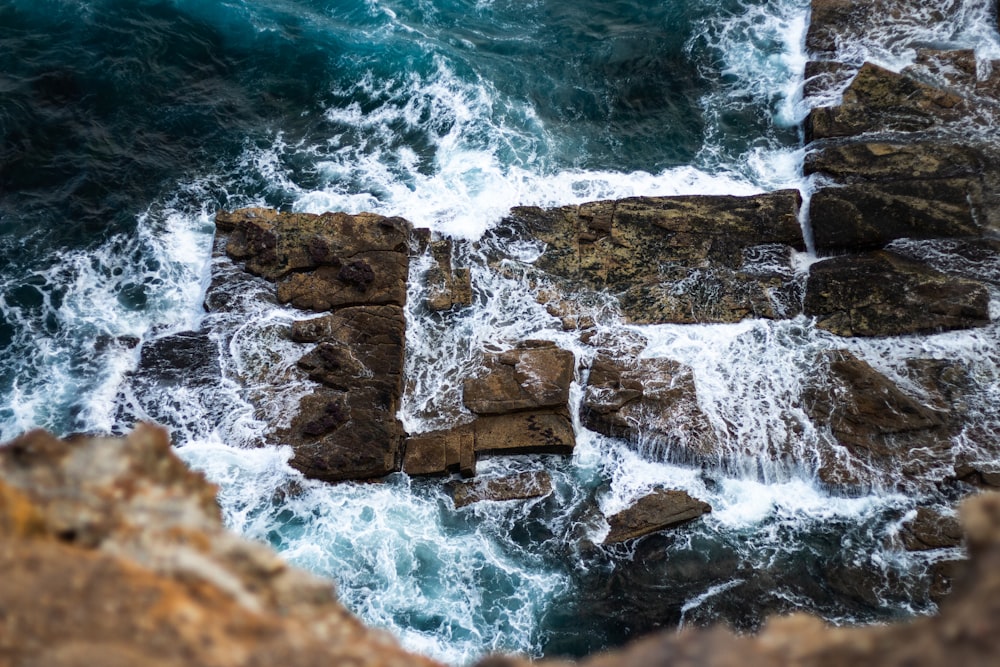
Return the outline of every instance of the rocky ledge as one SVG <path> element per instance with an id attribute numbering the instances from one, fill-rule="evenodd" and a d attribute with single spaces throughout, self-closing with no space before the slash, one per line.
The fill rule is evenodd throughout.
<path id="1" fill-rule="evenodd" d="M 215 499 L 215 488 L 173 455 L 165 430 L 142 425 L 125 439 L 76 438 L 60 440 L 38 430 L 0 447 L 0 560 L 5 576 L 0 591 L 0 663 L 21 666 L 72 667 L 89 664 L 163 667 L 350 664 L 355 665 L 435 665 L 426 658 L 406 653 L 386 634 L 365 628 L 336 601 L 332 584 L 284 564 L 268 547 L 239 538 L 223 529 Z M 582 663 L 594 667 L 627 667 L 659 664 L 750 665 L 946 664 L 993 665 L 1000 641 L 1000 494 L 968 500 L 961 511 L 971 560 L 955 569 L 955 593 L 942 602 L 940 615 L 895 625 L 853 629 L 829 627 L 805 614 L 772 620 L 758 637 L 737 636 L 721 628 L 673 630 L 643 640 L 622 651 L 592 657 Z M 956 539 L 951 519 L 919 514 L 910 525 L 915 549 Z M 515 658 L 490 657 L 480 667 L 528 665 Z M 693 500 L 684 507 L 702 511 Z"/>

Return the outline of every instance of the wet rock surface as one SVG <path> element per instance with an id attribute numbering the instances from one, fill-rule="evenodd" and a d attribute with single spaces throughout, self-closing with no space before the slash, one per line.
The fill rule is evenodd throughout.
<path id="1" fill-rule="evenodd" d="M 533 266 L 545 273 L 591 289 L 608 291 L 616 296 L 625 315 L 634 323 L 671 322 L 734 322 L 749 317 L 778 317 L 795 315 L 792 250 L 805 248 L 797 218 L 801 199 L 797 191 L 782 191 L 749 197 L 716 196 L 650 197 L 596 202 L 547 210 L 530 207 L 514 208 L 502 227 L 519 230 L 547 245 Z"/>
<path id="2" fill-rule="evenodd" d="M 642 498 L 626 509 L 607 518 L 610 530 L 603 544 L 612 544 L 632 539 L 691 521 L 711 511 L 711 507 L 706 503 L 694 498 L 684 491 L 660 489 Z"/>
<path id="3" fill-rule="evenodd" d="M 927 407 L 922 401 L 905 393 L 894 383 L 867 363 L 849 352 L 841 350 L 824 353 L 818 366 L 827 368 L 827 374 L 817 374 L 817 380 L 805 390 L 804 402 L 814 423 L 820 427 L 828 427 L 836 443 L 844 448 L 843 454 L 832 452 L 829 460 L 824 462 L 819 472 L 820 479 L 829 484 L 848 487 L 857 483 L 857 471 L 883 476 L 888 481 L 901 472 L 906 477 L 917 478 L 936 466 L 945 466 L 950 460 L 951 448 L 948 413 Z"/>
<path id="4" fill-rule="evenodd" d="M 450 488 L 455 507 L 459 508 L 482 501 L 509 501 L 530 499 L 548 495 L 552 490 L 551 476 L 545 471 L 532 471 L 509 476 L 494 478 L 481 478 L 473 481 L 452 484 Z"/>
<path id="5" fill-rule="evenodd" d="M 488 355 L 484 362 L 484 373 L 478 377 L 467 379 L 463 386 L 463 402 L 470 411 L 478 415 L 500 414 L 549 407 L 565 407 L 569 399 L 569 389 L 575 371 L 575 358 L 572 352 L 560 348 L 548 341 L 526 341 L 513 350 Z"/>
<path id="6" fill-rule="evenodd" d="M 585 426 L 605 435 L 637 441 L 641 438 L 647 443 L 656 442 L 656 448 L 667 453 L 672 451 L 674 459 L 694 458 L 713 452 L 715 443 L 711 430 L 697 403 L 697 395 L 692 370 L 673 360 L 664 358 L 617 359 L 607 355 L 598 355 L 592 364 L 582 405 L 582 419 Z"/>
<path id="7" fill-rule="evenodd" d="M 924 551 L 934 549 L 958 547 L 962 543 L 963 532 L 957 516 L 943 514 L 928 508 L 922 507 L 917 509 L 915 517 L 904 525 L 901 535 L 905 549 L 912 551 Z"/>
<path id="8" fill-rule="evenodd" d="M 300 214 L 253 208 L 217 214 L 217 226 L 229 234 L 225 252 L 249 272 L 275 282 L 278 302 L 327 314 L 293 323 L 290 334 L 292 341 L 308 346 L 297 366 L 318 386 L 302 398 L 288 425 L 271 424 L 273 440 L 291 445 L 295 454 L 290 464 L 308 476 L 329 481 L 379 477 L 400 468 L 404 431 L 396 416 L 401 398 L 405 335 L 405 307 L 412 228 L 405 220 L 368 214 Z"/>
<path id="9" fill-rule="evenodd" d="M 989 323 L 989 291 L 984 284 L 967 279 L 949 276 L 922 263 L 900 257 L 893 253 L 880 251 L 869 254 L 842 256 L 824 260 L 813 265 L 807 282 L 804 304 L 805 315 L 817 317 L 817 326 L 840 336 L 890 336 L 934 332 L 983 326 Z"/>

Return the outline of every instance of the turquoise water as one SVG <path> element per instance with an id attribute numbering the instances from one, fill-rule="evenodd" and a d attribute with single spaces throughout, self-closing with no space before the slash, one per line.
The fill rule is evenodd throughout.
<path id="1" fill-rule="evenodd" d="M 810 478 L 787 471 L 700 471 L 669 465 L 580 428 L 572 460 L 524 457 L 481 462 L 487 475 L 546 466 L 554 476 L 555 493 L 536 502 L 455 509 L 438 482 L 393 475 L 384 484 L 327 486 L 302 480 L 287 465 L 287 447 L 254 448 L 267 428 L 251 401 L 259 385 L 285 377 L 295 354 L 281 332 L 297 314 L 273 305 L 268 286 L 244 276 L 231 283 L 232 313 L 206 313 L 202 305 L 212 274 L 232 274 L 232 264 L 212 258 L 215 210 L 257 204 L 304 211 L 345 210 L 396 214 L 455 238 L 476 239 L 516 204 L 554 205 L 639 194 L 748 193 L 800 186 L 803 46 L 807 0 L 515 1 L 0 0 L 0 441 L 39 425 L 63 434 L 81 431 L 124 432 L 139 418 L 167 423 L 183 457 L 222 485 L 221 503 L 230 526 L 274 545 L 296 563 L 336 579 L 344 602 L 369 622 L 392 630 L 409 646 L 459 665 L 492 650 L 577 657 L 657 628 L 720 620 L 751 630 L 769 613 L 808 608 L 838 622 L 877 621 L 929 611 L 924 562 L 885 546 L 915 499 L 880 492 L 859 498 L 833 498 Z M 794 407 L 803 351 L 838 345 L 803 321 L 716 327 L 643 330 L 649 355 L 677 357 L 696 368 L 699 396 L 709 414 L 746 425 L 739 447 L 765 452 L 783 409 Z M 473 256 L 477 306 L 447 324 L 410 312 L 404 424 L 414 433 L 448 421 L 455 407 L 454 380 L 474 367 L 474 346 L 525 335 L 553 339 L 582 357 L 590 353 L 541 308 L 523 283 L 494 273 Z M 605 516 L 659 483 L 687 489 L 716 508 L 695 530 L 643 541 L 633 550 L 597 549 Z M 196 373 L 136 371 L 142 348 L 180 331 L 199 331 L 190 342 L 203 357 Z M 992 339 L 953 335 L 922 344 L 939 354 L 989 360 L 996 347 Z M 836 589 L 825 582 L 833 571 L 863 572 L 879 585 L 874 595 Z M 997 386 L 996 367 L 982 367 L 983 385 Z M 902 366 L 907 350 L 885 352 Z M 993 31 L 972 38 L 996 43 Z"/>

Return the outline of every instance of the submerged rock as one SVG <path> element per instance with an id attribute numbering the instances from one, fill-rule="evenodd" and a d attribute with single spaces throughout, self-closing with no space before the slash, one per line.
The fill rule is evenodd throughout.
<path id="1" fill-rule="evenodd" d="M 709 423 L 698 406 L 696 389 L 692 371 L 678 362 L 666 358 L 616 359 L 606 355 L 598 355 L 592 364 L 582 405 L 582 420 L 586 427 L 605 435 L 636 441 L 642 440 L 649 449 L 666 450 L 674 460 L 694 459 L 713 452 L 715 443 Z"/>
<path id="2" fill-rule="evenodd" d="M 678 490 L 667 490 L 659 489 L 641 498 L 630 507 L 608 518 L 610 531 L 604 540 L 604 544 L 618 543 L 689 522 L 711 511 L 711 507 L 706 503 L 690 496 L 687 492 Z"/>
<path id="3" fill-rule="evenodd" d="M 824 352 L 820 366 L 827 369 L 826 375 L 818 373 L 804 393 L 804 402 L 810 417 L 817 426 L 829 428 L 837 445 L 845 449 L 839 454 L 835 449 L 819 470 L 820 479 L 834 486 L 906 486 L 933 470 L 943 470 L 950 460 L 951 448 L 948 413 L 927 407 L 924 402 L 905 393 L 888 378 L 846 350 Z"/>
<path id="4" fill-rule="evenodd" d="M 594 290 L 603 290 L 615 295 L 629 320 L 636 323 L 677 322 L 733 322 L 749 317 L 784 317 L 798 313 L 791 250 L 805 248 L 797 217 L 801 199 L 798 191 L 790 190 L 748 197 L 717 196 L 641 197 L 548 209 L 515 207 L 505 224 L 547 244 L 533 266 L 551 275 Z"/>
<path id="5" fill-rule="evenodd" d="M 806 287 L 804 313 L 817 318 L 817 326 L 842 336 L 887 336 L 936 332 L 989 325 L 989 291 L 983 283 L 947 275 L 921 263 L 906 259 L 889 252 L 880 251 L 868 254 L 836 257 L 820 261 L 811 267 Z"/>
<path id="6" fill-rule="evenodd" d="M 540 497 L 552 492 L 551 476 L 546 471 L 532 471 L 504 477 L 482 479 L 466 482 L 451 484 L 451 493 L 456 509 L 478 502 L 487 501 L 503 501 L 522 500 Z"/>

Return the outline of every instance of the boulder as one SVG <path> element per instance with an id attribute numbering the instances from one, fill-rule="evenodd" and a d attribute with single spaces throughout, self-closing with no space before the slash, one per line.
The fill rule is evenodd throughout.
<path id="1" fill-rule="evenodd" d="M 474 480 L 474 481 L 451 484 L 451 493 L 456 509 L 478 502 L 487 501 L 506 501 L 530 499 L 548 495 L 552 490 L 551 476 L 546 471 L 531 471 L 508 476 Z"/>
<path id="2" fill-rule="evenodd" d="M 686 491 L 659 489 L 641 498 L 628 508 L 609 517 L 610 531 L 604 540 L 604 544 L 612 544 L 622 542 L 689 522 L 711 511 L 711 507 L 706 503 L 690 496 Z"/>
<path id="3" fill-rule="evenodd" d="M 848 351 L 836 350 L 823 353 L 817 364 L 817 372 L 803 393 L 803 401 L 810 418 L 818 428 L 828 428 L 836 444 L 844 449 L 842 455 L 833 453 L 823 461 L 819 474 L 821 480 L 834 486 L 883 486 L 887 484 L 902 487 L 920 480 L 929 471 L 944 470 L 951 458 L 951 446 L 948 413 L 927 407 L 924 402 L 905 393 L 888 378 Z"/>
<path id="4" fill-rule="evenodd" d="M 217 227 L 231 230 L 225 251 L 231 258 L 243 261 L 248 272 L 276 282 L 279 301 L 315 311 L 354 305 L 405 304 L 408 273 L 409 244 L 412 228 L 406 220 L 365 213 L 355 215 L 328 213 L 317 215 L 302 213 L 282 213 L 268 209 L 249 208 L 217 214 Z"/>
<path id="5" fill-rule="evenodd" d="M 971 109 L 965 99 L 955 93 L 922 83 L 904 74 L 900 74 L 870 63 L 865 63 L 845 91 L 840 105 L 833 107 L 818 107 L 811 110 L 805 122 L 806 142 L 833 137 L 853 137 L 870 132 L 915 132 L 962 119 Z"/>
<path id="6" fill-rule="evenodd" d="M 485 374 L 466 380 L 463 385 L 463 402 L 470 411 L 479 415 L 500 414 L 549 407 L 565 407 L 569 399 L 569 391 L 575 368 L 575 358 L 572 352 L 563 349 L 548 341 L 528 341 L 511 350 L 495 354 L 488 354 L 484 362 Z"/>
<path id="7" fill-rule="evenodd" d="M 812 265 L 807 283 L 804 304 L 804 314 L 817 318 L 817 326 L 840 336 L 886 336 L 936 332 L 984 326 L 989 323 L 989 292 L 985 285 L 976 281 L 948 276 L 923 264 L 883 251 L 873 253 L 830 258 Z"/>
<path id="8" fill-rule="evenodd" d="M 714 440 L 710 426 L 698 406 L 696 389 L 691 369 L 667 358 L 617 359 L 601 353 L 592 362 L 582 406 L 582 421 L 586 427 L 608 436 L 642 442 L 675 460 L 692 460 L 712 453 Z"/>
<path id="9" fill-rule="evenodd" d="M 925 507 L 919 507 L 916 512 L 916 516 L 904 524 L 901 535 L 904 546 L 908 551 L 924 551 L 934 549 L 959 547 L 963 538 L 963 532 L 957 517 L 952 515 L 945 515 Z"/>
<path id="10" fill-rule="evenodd" d="M 504 224 L 545 243 L 545 250 L 534 262 L 535 268 L 574 284 L 615 294 L 628 320 L 638 323 L 667 322 L 732 322 L 748 317 L 784 317 L 797 313 L 798 298 L 794 294 L 791 250 L 805 248 L 797 218 L 801 199 L 798 191 L 790 190 L 748 197 L 715 196 L 645 197 L 596 202 L 547 210 L 533 207 L 514 208 Z"/>
<path id="11" fill-rule="evenodd" d="M 453 266 L 453 242 L 447 239 L 429 241 L 429 250 L 432 261 L 432 265 L 425 275 L 428 292 L 426 303 L 427 308 L 432 311 L 444 311 L 455 307 L 470 306 L 472 301 L 471 271 L 466 267 L 457 268 Z"/>

